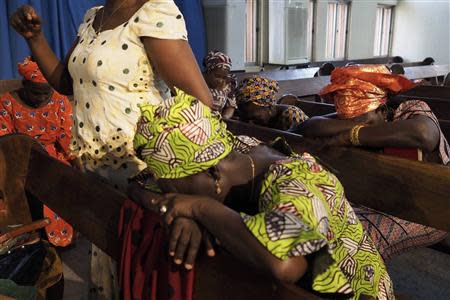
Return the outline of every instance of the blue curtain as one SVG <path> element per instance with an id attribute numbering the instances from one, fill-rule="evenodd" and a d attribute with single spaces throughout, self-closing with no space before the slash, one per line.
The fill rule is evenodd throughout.
<path id="1" fill-rule="evenodd" d="M 72 45 L 79 25 L 82 22 L 85 11 L 94 6 L 103 5 L 104 0 L 0 0 L 0 79 L 9 79 L 18 77 L 16 68 L 17 62 L 21 61 L 25 56 L 29 55 L 28 47 L 24 39 L 9 26 L 9 18 L 12 13 L 22 5 L 28 4 L 34 7 L 42 18 L 44 22 L 44 31 L 50 45 L 58 57 L 63 58 Z M 200 63 L 206 52 L 206 39 L 202 7 L 200 0 L 175 0 L 177 4 L 185 17 L 191 46 L 198 61 Z"/>
<path id="2" fill-rule="evenodd" d="M 175 2 L 178 6 L 184 16 L 188 32 L 188 36 L 190 45 L 196 57 L 197 61 L 203 70 L 203 65 L 202 63 L 203 59 L 206 54 L 207 47 L 206 42 L 206 30 L 204 20 L 202 2 L 201 0 L 175 0 Z"/>

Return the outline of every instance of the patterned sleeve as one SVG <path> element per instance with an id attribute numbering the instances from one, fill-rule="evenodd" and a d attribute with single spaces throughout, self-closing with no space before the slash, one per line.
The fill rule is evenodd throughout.
<path id="1" fill-rule="evenodd" d="M 395 111 L 394 117 L 394 121 L 403 120 L 409 119 L 415 116 L 420 115 L 426 116 L 430 118 L 435 122 L 438 120 L 426 102 L 419 100 L 411 100 L 402 102 L 399 106 Z"/>
<path id="2" fill-rule="evenodd" d="M 14 123 L 11 117 L 11 101 L 8 99 L 4 97 L 0 97 L 0 136 L 10 134 L 14 132 Z"/>
<path id="3" fill-rule="evenodd" d="M 82 36 L 84 32 L 92 21 L 94 20 L 96 12 L 101 8 L 101 6 L 97 6 L 90 9 L 86 12 L 83 19 L 83 23 L 81 23 L 78 29 L 77 35 L 78 37 Z"/>
<path id="4" fill-rule="evenodd" d="M 255 236 L 272 254 L 281 259 L 286 259 L 293 256 L 307 255 L 317 251 L 329 243 L 329 239 L 332 235 L 329 226 L 330 213 L 322 198 L 322 194 L 317 189 L 316 184 L 326 184 L 335 188 L 336 195 L 342 193 L 342 188 L 334 178 L 328 172 L 312 161 L 302 160 L 304 161 L 281 162 L 271 166 L 262 187 L 259 204 L 261 212 L 253 216 L 242 215 L 247 227 Z M 311 167 L 316 169 L 316 175 L 310 172 L 310 178 L 306 181 L 301 179 L 303 171 Z"/>
<path id="5" fill-rule="evenodd" d="M 287 109 L 282 112 L 281 117 L 281 124 L 282 130 L 288 130 L 297 126 L 301 124 L 309 118 L 301 109 L 295 106 L 289 106 Z"/>
<path id="6" fill-rule="evenodd" d="M 432 111 L 428 104 L 423 101 L 419 100 L 410 100 L 408 101 L 402 102 L 396 110 L 394 116 L 393 121 L 407 120 L 419 115 L 428 117 L 435 123 L 438 128 L 440 137 L 438 148 L 439 154 L 443 164 L 446 165 L 450 163 L 450 147 L 440 127 L 438 119 Z"/>
<path id="7" fill-rule="evenodd" d="M 162 1 L 149 1 L 145 4 L 142 7 L 134 17 L 130 24 L 137 36 L 142 37 L 152 37 L 160 39 L 183 40 L 187 40 L 187 32 L 184 18 L 177 6 L 172 0 L 166 0 Z"/>
<path id="8" fill-rule="evenodd" d="M 230 86 L 230 90 L 227 96 L 227 102 L 225 106 L 228 107 L 232 107 L 236 109 L 239 107 L 237 107 L 236 96 L 237 79 L 236 76 L 234 74 L 230 74 L 229 76 L 230 80 L 229 85 Z"/>

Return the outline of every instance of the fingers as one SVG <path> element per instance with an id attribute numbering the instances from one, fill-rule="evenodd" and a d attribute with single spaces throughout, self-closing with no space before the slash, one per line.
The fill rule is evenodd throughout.
<path id="1" fill-rule="evenodd" d="M 23 5 L 23 6 L 19 8 L 19 10 L 22 14 L 25 20 L 30 21 L 30 23 L 33 18 L 33 16 L 36 16 L 36 12 L 35 12 L 34 8 L 29 5 Z"/>
<path id="2" fill-rule="evenodd" d="M 33 33 L 39 32 L 41 28 L 41 18 L 37 15 L 35 11 L 32 7 L 28 5 L 24 5 L 17 10 L 10 18 L 10 23 L 13 28 L 26 38 L 31 38 L 33 35 Z"/>
<path id="3" fill-rule="evenodd" d="M 173 257 L 175 254 L 176 249 L 178 240 L 180 238 L 183 228 L 180 224 L 179 222 L 175 222 L 170 231 L 169 250 L 169 255 Z"/>
<path id="4" fill-rule="evenodd" d="M 175 264 L 180 265 L 184 263 L 184 267 L 190 271 L 193 267 L 194 263 L 201 245 L 202 239 L 202 232 L 195 221 L 185 218 L 177 218 L 171 227 L 169 243 L 169 255 L 172 256 Z"/>
<path id="5" fill-rule="evenodd" d="M 205 245 L 206 252 L 209 257 L 213 257 L 215 256 L 215 252 L 212 240 L 213 238 L 210 233 L 206 230 L 203 230 L 203 234 L 202 236 L 204 247 Z"/>
<path id="6" fill-rule="evenodd" d="M 183 230 L 182 233 L 178 239 L 175 252 L 174 259 L 175 264 L 180 265 L 182 264 L 185 254 L 187 249 L 190 244 L 191 235 L 191 231 L 187 230 Z"/>
<path id="7" fill-rule="evenodd" d="M 20 33 L 24 33 L 27 32 L 27 28 L 25 25 L 18 16 L 14 15 L 13 15 L 10 21 L 11 26 L 18 32 Z"/>
<path id="8" fill-rule="evenodd" d="M 198 230 L 194 230 L 191 235 L 189 246 L 185 261 L 185 268 L 189 270 L 191 270 L 193 266 L 199 250 L 202 239 L 202 235 L 200 231 Z"/>

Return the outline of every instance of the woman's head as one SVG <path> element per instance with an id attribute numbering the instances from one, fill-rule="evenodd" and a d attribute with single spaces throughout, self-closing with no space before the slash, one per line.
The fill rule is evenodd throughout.
<path id="1" fill-rule="evenodd" d="M 141 108 L 142 115 L 139 121 L 136 135 L 134 141 L 134 146 L 138 156 L 145 162 L 158 181 L 161 188 L 166 192 L 178 192 L 198 194 L 202 193 L 211 194 L 220 169 L 220 163 L 232 153 L 232 136 L 226 129 L 225 125 L 216 114 L 196 99 L 177 89 L 177 95 L 157 106 L 144 104 Z"/>
<path id="2" fill-rule="evenodd" d="M 387 103 L 389 93 L 398 93 L 414 87 L 413 83 L 405 77 L 399 75 L 391 74 L 387 67 L 380 65 L 355 65 L 342 68 L 337 68 L 332 74 L 331 79 L 331 83 L 320 92 L 320 96 L 329 101 L 333 101 L 335 106 L 338 117 L 342 119 L 351 119 L 374 111 L 379 107 Z"/>
<path id="3" fill-rule="evenodd" d="M 264 106 L 258 105 L 252 102 L 247 102 L 239 105 L 239 115 L 242 120 L 263 126 L 268 126 L 276 115 L 277 111 L 276 105 Z"/>
<path id="4" fill-rule="evenodd" d="M 32 106 L 38 106 L 42 104 L 47 102 L 53 94 L 53 90 L 43 75 L 38 66 L 37 63 L 32 60 L 31 57 L 27 57 L 23 62 L 18 64 L 18 70 L 19 74 L 23 77 L 23 84 L 22 95 L 22 100 L 26 102 Z"/>
<path id="5" fill-rule="evenodd" d="M 277 94 L 279 90 L 279 86 L 277 81 L 268 78 L 257 76 L 244 79 L 239 83 L 236 94 L 236 99 L 239 106 L 239 112 L 241 117 L 245 120 L 254 122 L 263 125 L 267 125 L 276 113 Z"/>
<path id="6" fill-rule="evenodd" d="M 232 64 L 231 59 L 229 56 L 219 51 L 209 51 L 205 58 L 203 62 L 206 70 L 205 75 L 205 79 L 209 87 L 214 89 L 223 88 L 229 81 L 229 76 Z"/>

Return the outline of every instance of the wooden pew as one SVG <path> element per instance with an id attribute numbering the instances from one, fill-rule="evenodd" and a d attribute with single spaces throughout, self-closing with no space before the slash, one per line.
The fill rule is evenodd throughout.
<path id="1" fill-rule="evenodd" d="M 448 65 L 430 65 L 426 66 L 406 67 L 405 70 L 405 76 L 410 79 L 412 80 L 433 78 L 446 76 L 450 71 L 450 65 L 446 64 Z"/>
<path id="2" fill-rule="evenodd" d="M 26 194 L 30 202 L 36 203 L 40 201 L 51 208 L 72 225 L 78 231 L 116 260 L 120 259 L 120 245 L 117 233 L 120 208 L 127 197 L 110 186 L 100 181 L 96 176 L 82 173 L 61 163 L 45 154 L 34 140 L 25 136 L 11 136 L 0 137 L 0 165 L 15 170 L 13 181 L 21 188 L 15 189 L 15 194 L 10 196 L 20 196 Z M 294 284 L 281 284 L 245 266 L 225 251 L 218 249 L 216 257 L 211 259 L 205 256 L 200 256 L 196 264 L 195 276 L 194 299 L 199 300 L 222 299 L 251 299 L 272 300 L 321 299 Z M 22 167 L 17 169 L 19 162 Z"/>
<path id="3" fill-rule="evenodd" d="M 375 154 L 351 148 L 320 149 L 298 136 L 261 127 L 257 127 L 234 121 L 228 121 L 230 131 L 241 134 L 250 134 L 267 141 L 277 136 L 284 136 L 297 152 L 308 151 L 318 156 L 325 165 L 332 169 L 344 184 L 348 198 L 353 202 L 363 204 L 406 219 L 445 230 L 450 230 L 450 206 L 448 202 L 450 191 L 450 169 L 437 165 L 428 164 Z M 11 136 L 0 139 L 0 151 L 5 154 L 5 146 L 9 146 L 7 165 L 14 166 L 20 153 L 14 149 L 25 149 L 23 139 L 29 140 L 29 164 L 19 177 L 23 180 L 27 194 L 30 198 L 39 199 L 68 221 L 79 231 L 117 260 L 119 253 L 119 247 L 116 230 L 119 209 L 126 197 L 114 189 L 88 176 L 82 175 L 76 170 L 60 163 L 41 152 L 30 148 L 34 142 L 31 138 Z M 280 285 L 265 277 L 252 272 L 223 251 L 219 251 L 218 257 L 211 259 L 204 257 L 200 258 L 196 266 L 195 299 L 248 299 L 292 299 L 319 299 L 294 285 Z"/>
<path id="4" fill-rule="evenodd" d="M 363 59 L 347 60 L 329 61 L 325 61 L 313 62 L 309 64 L 309 67 L 319 67 L 323 65 L 325 63 L 331 63 L 336 67 L 342 67 L 350 63 L 359 64 L 386 64 L 390 63 L 393 59 L 395 57 L 376 57 L 372 58 Z"/>
<path id="5" fill-rule="evenodd" d="M 279 81 L 280 84 L 282 80 L 283 81 L 290 81 L 302 79 L 311 79 L 314 75 L 319 69 L 318 67 L 314 67 L 305 69 L 286 70 L 282 70 L 262 72 L 244 73 L 235 73 L 239 81 L 245 78 L 250 77 L 254 75 L 258 75 L 270 78 Z M 441 78 L 447 75 L 450 71 L 450 65 L 426 65 L 422 66 L 404 67 L 405 75 L 408 78 L 412 80 L 422 79 L 437 78 Z M 329 78 L 327 75 L 322 78 Z"/>
<path id="6" fill-rule="evenodd" d="M 295 69 L 287 70 L 276 70 L 272 71 L 254 72 L 246 72 L 234 73 L 239 81 L 245 78 L 251 77 L 255 75 L 266 77 L 274 80 L 281 81 L 286 80 L 286 78 L 294 79 L 298 79 L 313 78 L 315 73 L 319 70 L 319 67 L 312 67 L 310 68 Z"/>
<path id="7" fill-rule="evenodd" d="M 18 89 L 23 86 L 21 80 L 17 79 L 13 79 L 11 80 L 0 80 L 0 95 L 7 92 Z"/>
<path id="8" fill-rule="evenodd" d="M 328 114 L 336 112 L 335 111 L 334 105 L 330 104 L 314 102 L 310 101 L 298 100 L 297 106 L 305 112 L 309 117 L 316 116 L 324 115 Z M 440 111 L 440 113 L 435 113 L 438 117 L 440 126 L 443 133 L 447 140 L 450 141 L 450 119 L 439 119 L 439 116 L 443 117 L 444 113 L 448 116 L 450 115 L 450 100 L 445 103 L 438 103 L 440 105 L 445 106 L 445 110 Z M 432 102 L 430 106 L 433 111 L 439 111 L 435 105 L 436 103 Z"/>
<path id="9" fill-rule="evenodd" d="M 346 189 L 348 197 L 353 202 L 363 204 L 406 219 L 450 231 L 448 196 L 450 192 L 450 169 L 437 165 L 428 164 L 375 154 L 351 148 L 320 149 L 304 140 L 300 136 L 234 121 L 228 121 L 230 130 L 238 134 L 250 134 L 267 141 L 277 136 L 284 136 L 297 152 L 308 151 L 318 156 L 342 181 Z M 0 140 L 0 151 L 9 154 L 6 163 L 13 167 L 18 159 L 24 159 L 16 149 L 25 149 L 23 139 L 28 139 L 29 148 L 24 150 L 30 152 L 28 168 L 18 178 L 24 180 L 25 190 L 30 198 L 40 200 L 64 218 L 83 234 L 117 260 L 119 256 L 119 247 L 116 229 L 119 209 L 126 197 L 111 187 L 62 164 L 39 151 L 31 149 L 35 141 L 25 137 L 9 136 Z M 197 264 L 196 275 L 195 299 L 241 299 L 245 296 L 261 299 L 278 299 L 315 299 L 312 295 L 294 285 L 280 285 L 244 267 L 222 251 L 215 259 L 201 258 Z"/>
<path id="10" fill-rule="evenodd" d="M 251 135 L 266 141 L 279 136 L 285 137 L 297 152 L 307 151 L 315 155 L 331 169 L 343 183 L 349 200 L 405 219 L 445 230 L 450 226 L 450 218 L 447 217 L 450 212 L 450 205 L 448 198 L 450 187 L 447 182 L 450 178 L 450 168 L 435 164 L 430 164 L 392 157 L 352 148 L 335 147 L 328 149 L 323 149 L 310 143 L 297 135 L 231 120 L 227 122 L 231 131 L 235 133 Z M 433 192 L 429 188 L 434 185 L 434 180 L 438 181 Z M 434 196 L 427 195 L 427 189 Z M 447 211 L 444 214 L 440 209 Z"/>

